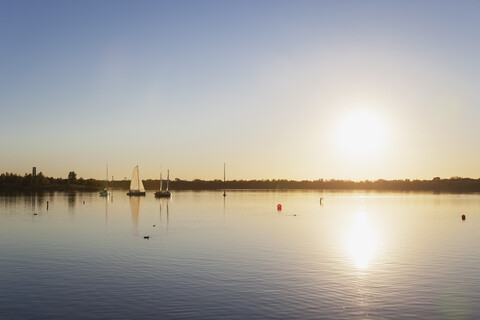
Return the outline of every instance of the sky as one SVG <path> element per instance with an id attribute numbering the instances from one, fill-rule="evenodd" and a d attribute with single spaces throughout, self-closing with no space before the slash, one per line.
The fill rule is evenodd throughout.
<path id="1" fill-rule="evenodd" d="M 129 179 L 135 165 L 139 165 L 141 178 L 156 178 L 169 168 L 172 179 L 223 179 L 223 164 L 226 163 L 227 179 L 349 179 L 353 180 L 449 178 L 453 176 L 480 178 L 480 1 L 158 1 L 3 1 L 0 5 L 0 172 L 27 173 L 35 166 L 47 176 L 67 177 L 69 171 L 75 171 L 79 177 L 103 179 L 108 163 L 110 179 Z"/>

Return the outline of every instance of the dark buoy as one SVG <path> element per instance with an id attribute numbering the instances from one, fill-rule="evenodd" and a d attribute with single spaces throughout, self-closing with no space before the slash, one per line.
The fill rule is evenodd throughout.
<path id="1" fill-rule="evenodd" d="M 36 213 L 34 213 L 34 215 L 39 215 Z"/>
<path id="2" fill-rule="evenodd" d="M 281 204 L 277 204 L 277 210 L 280 211 L 282 210 L 282 205 Z"/>
<path id="3" fill-rule="evenodd" d="M 296 214 L 293 215 L 296 216 Z"/>
<path id="4" fill-rule="evenodd" d="M 466 217 L 464 213 L 462 216 L 462 220 L 466 220 Z"/>
<path id="5" fill-rule="evenodd" d="M 153 225 L 153 227 L 156 227 L 156 225 Z"/>
<path id="6" fill-rule="evenodd" d="M 83 201 L 83 204 L 85 204 L 85 201 Z"/>
<path id="7" fill-rule="evenodd" d="M 149 239 L 149 236 L 144 236 L 144 239 Z"/>

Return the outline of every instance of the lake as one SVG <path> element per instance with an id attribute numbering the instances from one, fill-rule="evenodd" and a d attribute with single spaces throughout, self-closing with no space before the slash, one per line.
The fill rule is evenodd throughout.
<path id="1" fill-rule="evenodd" d="M 0 193 L 0 319 L 106 318 L 117 319 L 149 318 L 182 319 L 401 319 L 409 318 L 438 319 L 480 319 L 480 194 L 454 194 L 305 191 L 228 191 L 224 199 L 223 191 L 173 192 L 172 199 L 155 199 L 152 192 L 141 198 L 129 198 L 124 191 L 114 191 L 108 199 L 99 197 L 98 193 L 58 192 L 9 196 Z M 282 211 L 277 211 L 277 204 L 282 204 Z"/>

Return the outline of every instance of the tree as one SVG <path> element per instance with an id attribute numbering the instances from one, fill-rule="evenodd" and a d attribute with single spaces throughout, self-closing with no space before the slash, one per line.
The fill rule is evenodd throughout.
<path id="1" fill-rule="evenodd" d="M 48 178 L 44 176 L 45 175 L 41 172 L 39 172 L 35 178 L 35 185 L 38 186 L 45 186 L 49 184 L 50 182 Z"/>
<path id="2" fill-rule="evenodd" d="M 71 184 L 75 183 L 76 181 L 76 176 L 77 176 L 75 172 L 74 171 L 70 171 L 72 172 L 69 172 L 68 177 L 68 183 Z"/>

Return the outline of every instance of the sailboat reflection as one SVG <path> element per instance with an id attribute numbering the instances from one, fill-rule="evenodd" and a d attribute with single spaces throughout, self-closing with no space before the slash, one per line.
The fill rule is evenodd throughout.
<path id="1" fill-rule="evenodd" d="M 143 200 L 143 197 L 131 197 L 129 198 L 130 202 L 131 211 L 132 215 L 132 219 L 133 223 L 136 233 L 138 232 L 138 228 L 139 212 L 141 208 Z"/>
<path id="2" fill-rule="evenodd" d="M 378 241 L 375 228 L 371 221 L 369 221 L 368 216 L 365 212 L 361 211 L 356 213 L 354 220 L 347 233 L 346 245 L 347 251 L 351 257 L 356 267 L 360 269 L 364 269 L 368 268 L 369 264 L 377 249 L 378 245 Z"/>
<path id="3" fill-rule="evenodd" d="M 162 203 L 165 208 L 166 206 L 166 228 L 168 231 L 169 219 L 169 202 L 170 200 L 164 198 L 160 200 L 160 220 L 160 225 L 162 221 Z"/>
<path id="4" fill-rule="evenodd" d="M 223 224 L 225 224 L 225 223 L 226 218 L 225 220 L 226 214 L 225 216 L 226 209 L 225 211 L 226 205 L 226 200 L 225 198 L 227 197 L 224 197 L 223 200 Z"/>
<path id="5" fill-rule="evenodd" d="M 104 197 L 104 201 L 105 215 L 105 224 L 107 227 L 108 221 L 108 201 L 107 197 Z"/>

